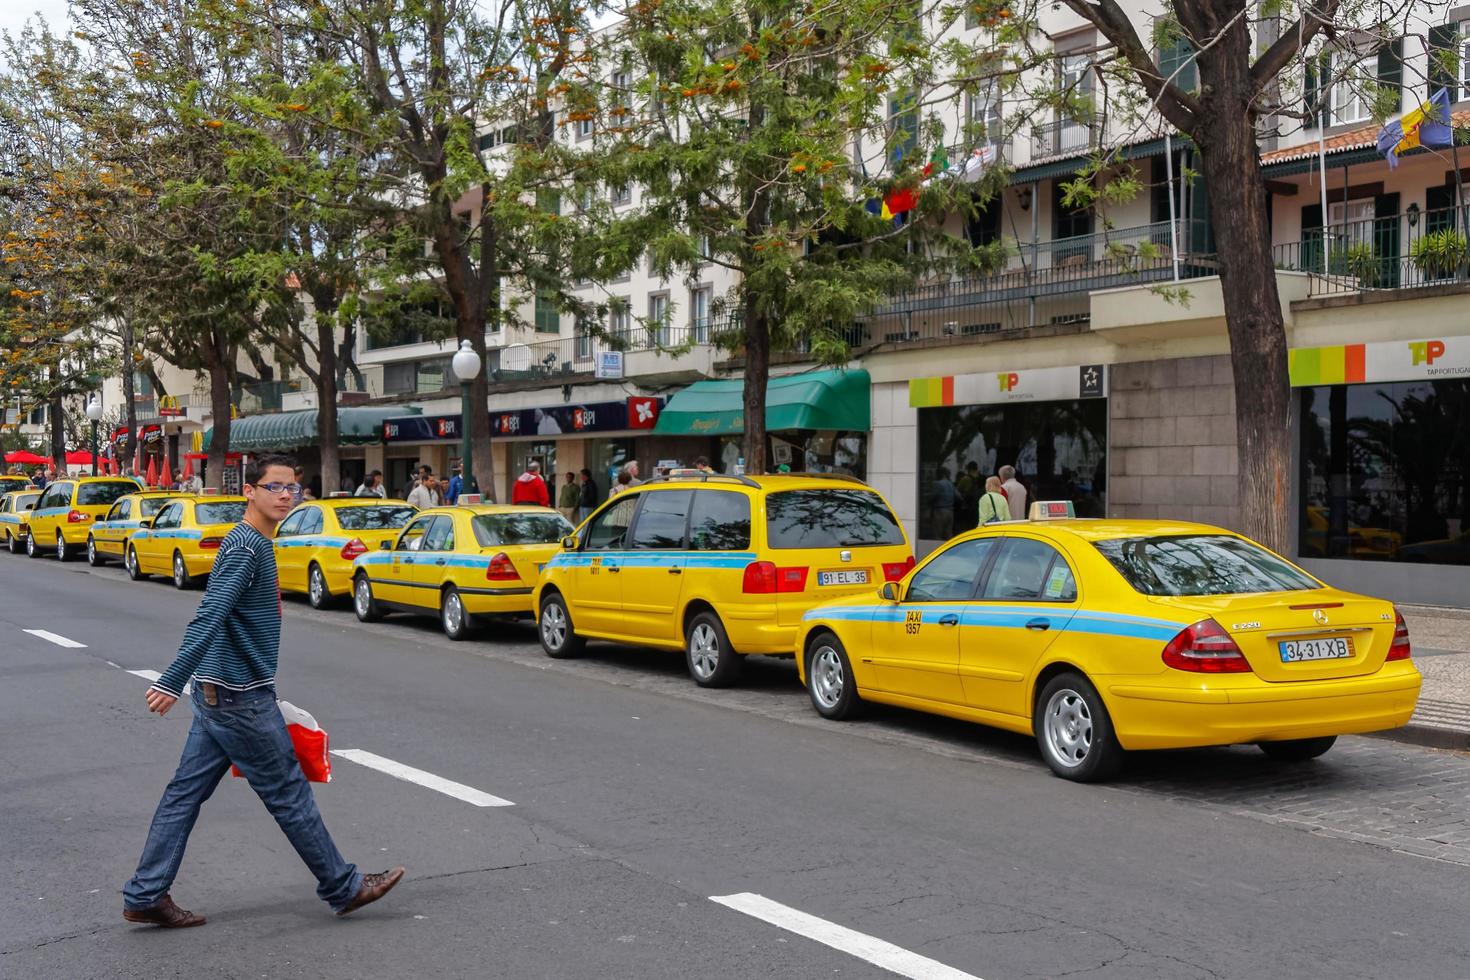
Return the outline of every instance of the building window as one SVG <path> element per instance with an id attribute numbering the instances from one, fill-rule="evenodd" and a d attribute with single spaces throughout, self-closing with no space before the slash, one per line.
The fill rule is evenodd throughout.
<path id="1" fill-rule="evenodd" d="M 590 360 L 593 355 L 593 338 L 580 317 L 576 319 L 575 330 L 575 348 L 574 353 L 575 359 L 581 361 Z"/>
<path id="2" fill-rule="evenodd" d="M 1164 79 L 1172 78 L 1175 85 L 1186 91 L 1194 91 L 1198 86 L 1195 54 L 1191 43 L 1174 27 L 1167 38 L 1161 43 L 1158 53 L 1158 62 L 1160 73 Z"/>
<path id="3" fill-rule="evenodd" d="M 1332 84 L 1331 103 L 1332 124 L 1337 125 L 1365 122 L 1371 120 L 1372 108 L 1368 87 L 1376 83 L 1376 77 L 1361 55 L 1354 52 L 1337 54 L 1330 59 L 1332 77 L 1337 80 Z"/>
<path id="4" fill-rule="evenodd" d="M 631 203 L 632 199 L 631 190 L 627 184 L 612 187 L 610 192 L 611 196 L 611 203 L 614 207 L 625 206 Z"/>
<path id="5" fill-rule="evenodd" d="M 690 305 L 691 333 L 694 342 L 698 344 L 708 344 L 710 337 L 712 294 L 712 287 L 705 286 L 691 290 Z"/>
<path id="6" fill-rule="evenodd" d="M 615 297 L 609 304 L 609 331 L 610 335 L 626 343 L 631 340 L 631 297 Z"/>
<path id="7" fill-rule="evenodd" d="M 383 382 L 384 392 L 388 394 L 410 393 L 414 391 L 416 381 L 415 364 L 411 362 L 397 362 L 384 364 Z"/>
<path id="8" fill-rule="evenodd" d="M 1470 430 L 1470 379 L 1322 386 L 1301 389 L 1302 423 L 1299 555 L 1307 557 L 1470 565 L 1470 457 L 1463 449 L 1463 433 Z"/>
<path id="9" fill-rule="evenodd" d="M 919 117 L 915 105 L 916 99 L 912 93 L 890 98 L 888 108 L 888 123 L 891 159 L 895 164 L 913 155 L 917 148 L 919 136 Z"/>
<path id="10" fill-rule="evenodd" d="M 435 392 L 445 390 L 449 385 L 450 362 L 448 358 L 416 362 L 416 392 Z"/>
<path id="11" fill-rule="evenodd" d="M 593 135 L 594 127 L 594 119 L 590 118 L 579 118 L 576 122 L 575 132 L 578 140 L 584 140 L 588 139 Z"/>
<path id="12" fill-rule="evenodd" d="M 984 90 L 967 94 L 967 117 L 973 132 L 981 143 L 1001 147 L 1004 141 L 1004 133 L 1001 100 L 995 86 L 990 84 Z"/>
<path id="13" fill-rule="evenodd" d="M 669 297 L 667 293 L 654 293 L 649 295 L 648 318 L 648 326 L 652 343 L 657 346 L 667 346 L 669 342 L 669 320 L 670 314 Z"/>
<path id="14" fill-rule="evenodd" d="M 538 290 L 535 297 L 534 321 L 536 333 L 560 334 L 560 314 L 551 295 L 546 290 Z"/>

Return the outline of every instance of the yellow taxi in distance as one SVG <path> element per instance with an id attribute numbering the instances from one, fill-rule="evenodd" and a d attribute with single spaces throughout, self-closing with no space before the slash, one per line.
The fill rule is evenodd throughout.
<path id="1" fill-rule="evenodd" d="M 535 598 L 542 649 L 553 658 L 574 655 L 590 637 L 663 649 L 683 649 L 691 677 L 701 686 L 724 686 L 737 678 L 745 654 L 790 655 L 806 610 L 827 599 L 870 592 L 880 584 L 902 578 L 915 562 L 905 532 L 884 497 L 854 478 L 823 474 L 730 477 L 703 473 L 655 479 L 614 496 L 594 513 L 545 566 Z"/>
<path id="2" fill-rule="evenodd" d="M 127 540 L 138 528 L 142 519 L 155 516 L 167 501 L 190 495 L 169 491 L 139 491 L 124 495 L 115 501 L 102 520 L 93 524 L 87 540 L 87 558 L 90 565 L 99 566 L 109 559 L 124 559 Z"/>
<path id="3" fill-rule="evenodd" d="M 305 593 L 313 608 L 324 608 L 337 598 L 352 593 L 353 561 L 360 556 L 390 545 L 418 510 L 405 501 L 368 497 L 335 497 L 302 503 L 289 514 L 278 528 L 273 542 L 281 591 Z"/>
<path id="4" fill-rule="evenodd" d="M 474 616 L 529 614 L 532 610 L 532 591 L 541 567 L 557 550 L 562 539 L 573 532 L 573 526 L 557 511 L 537 506 L 511 505 L 461 505 L 432 508 L 419 512 L 397 538 L 391 550 L 365 553 L 354 561 L 354 609 L 360 621 L 373 622 L 389 611 L 438 613 L 444 633 L 453 640 L 464 639 L 474 626 Z"/>
<path id="5" fill-rule="evenodd" d="M 138 484 L 131 479 L 115 477 L 82 477 L 55 480 L 46 486 L 32 513 L 26 547 L 28 556 L 39 557 L 51 549 L 60 561 L 67 561 L 75 551 L 85 545 L 94 523 L 104 517 L 116 500 L 139 490 Z"/>
<path id="6" fill-rule="evenodd" d="M 135 581 L 146 578 L 151 574 L 170 574 L 177 589 L 189 589 L 198 577 L 208 574 L 224 537 L 243 519 L 247 502 L 244 496 L 183 496 L 169 501 L 152 517 L 141 518 L 139 527 L 127 540 L 124 563 L 129 575 Z"/>
<path id="7" fill-rule="evenodd" d="M 42 494 L 39 489 L 15 490 L 0 494 L 0 532 L 10 553 L 20 554 L 28 534 L 28 524 L 31 511 Z"/>
<path id="8" fill-rule="evenodd" d="M 0 475 L 0 494 L 29 489 L 40 489 L 33 486 L 30 478 L 22 475 Z"/>
<path id="9" fill-rule="evenodd" d="M 1154 520 L 1031 520 L 989 525 L 954 538 L 919 564 L 905 579 L 859 599 L 822 605 L 808 612 L 796 647 L 799 669 L 815 710 L 831 719 L 849 717 L 865 698 L 1035 735 L 1044 758 L 1057 775 L 1079 781 L 1101 780 L 1117 769 L 1125 751 L 1254 743 L 1273 758 L 1300 762 L 1326 753 L 1338 735 L 1394 728 L 1410 720 L 1422 680 L 1411 660 L 1407 627 L 1391 603 L 1333 589 L 1284 559 L 1239 535 L 1208 525 Z M 1043 502 L 1033 506 L 1032 515 L 1070 507 Z"/>

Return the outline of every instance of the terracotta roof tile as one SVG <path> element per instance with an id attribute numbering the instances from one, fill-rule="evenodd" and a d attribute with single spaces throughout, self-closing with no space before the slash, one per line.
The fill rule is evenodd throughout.
<path id="1" fill-rule="evenodd" d="M 1378 133 L 1383 129 L 1378 125 L 1370 125 L 1326 138 L 1323 142 L 1326 153 L 1375 147 Z M 1303 159 L 1316 156 L 1319 151 L 1319 142 L 1314 140 L 1293 146 L 1263 153 L 1260 157 L 1261 166 Z M 1457 128 L 1470 126 L 1470 110 L 1460 110 L 1451 113 L 1452 123 Z"/>

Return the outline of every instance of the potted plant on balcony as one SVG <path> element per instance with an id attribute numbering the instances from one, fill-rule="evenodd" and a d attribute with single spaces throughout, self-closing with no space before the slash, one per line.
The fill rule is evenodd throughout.
<path id="1" fill-rule="evenodd" d="M 1336 275 L 1350 275 L 1357 279 L 1361 288 L 1370 288 L 1375 287 L 1379 269 L 1379 261 L 1371 245 L 1364 243 L 1355 243 L 1333 250 L 1329 260 L 1329 273 Z"/>
<path id="2" fill-rule="evenodd" d="M 1427 280 L 1453 278 L 1465 263 L 1470 252 L 1464 235 L 1451 227 L 1426 234 L 1413 243 L 1410 249 L 1410 259 Z"/>

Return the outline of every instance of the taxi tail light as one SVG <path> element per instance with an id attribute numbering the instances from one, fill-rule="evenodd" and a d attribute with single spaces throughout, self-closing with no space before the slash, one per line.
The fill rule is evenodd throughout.
<path id="1" fill-rule="evenodd" d="M 200 540 L 199 547 L 203 550 L 217 550 L 222 545 L 223 537 L 205 537 Z"/>
<path id="2" fill-rule="evenodd" d="M 67 519 L 68 523 L 84 523 L 91 519 L 89 514 L 73 509 L 68 512 Z"/>
<path id="3" fill-rule="evenodd" d="M 809 569 L 805 567 L 777 567 L 774 563 L 767 561 L 756 561 L 747 565 L 744 571 L 742 591 L 747 594 L 765 594 L 798 593 L 804 592 Z"/>
<path id="4" fill-rule="evenodd" d="M 883 563 L 882 567 L 885 581 L 899 581 L 916 565 L 915 558 L 911 555 L 904 562 L 894 563 Z"/>
<path id="5" fill-rule="evenodd" d="M 1402 614 L 1395 610 L 1396 623 L 1393 638 L 1386 660 L 1390 661 L 1407 660 L 1411 658 L 1411 646 L 1408 628 Z"/>
<path id="6" fill-rule="evenodd" d="M 367 545 L 359 538 L 354 538 L 341 548 L 340 557 L 346 560 L 351 561 L 360 556 L 367 553 L 368 549 Z"/>
<path id="7" fill-rule="evenodd" d="M 500 552 L 492 558 L 486 572 L 486 578 L 490 581 L 520 581 L 520 576 L 509 556 L 504 552 Z"/>
<path id="8" fill-rule="evenodd" d="M 1251 671 L 1250 665 L 1231 636 L 1213 619 L 1205 619 L 1184 628 L 1166 645 L 1162 653 L 1163 662 L 1169 667 L 1185 671 L 1203 673 L 1238 673 Z"/>

